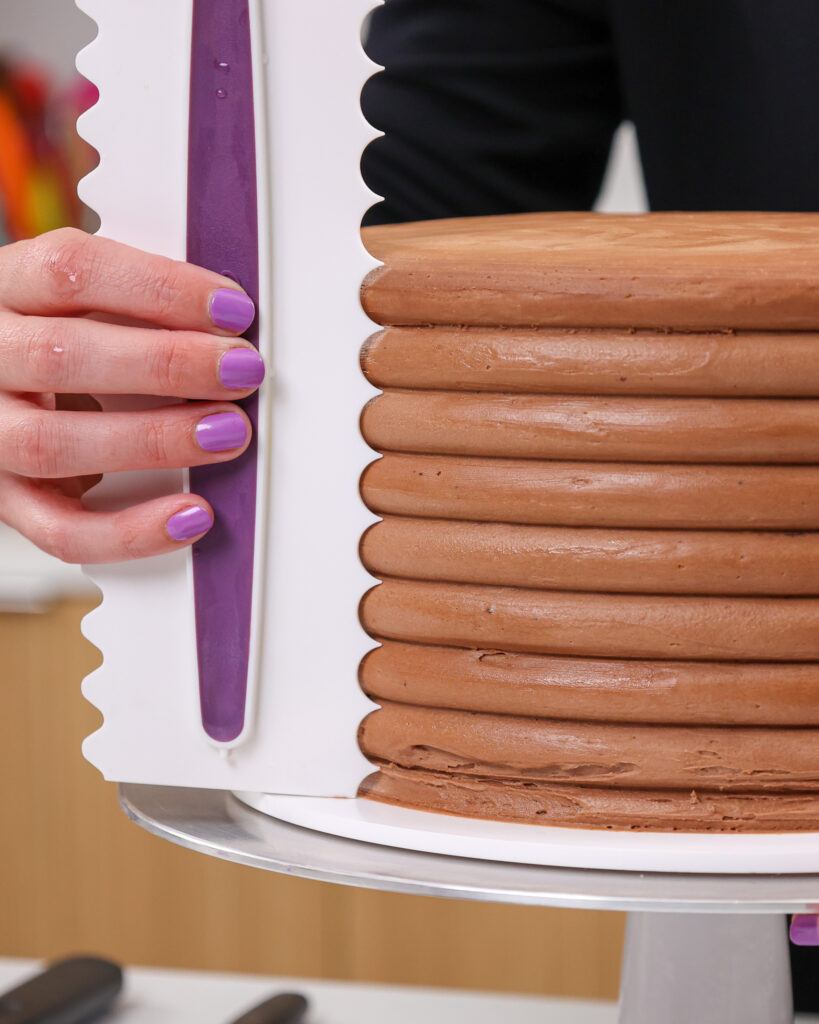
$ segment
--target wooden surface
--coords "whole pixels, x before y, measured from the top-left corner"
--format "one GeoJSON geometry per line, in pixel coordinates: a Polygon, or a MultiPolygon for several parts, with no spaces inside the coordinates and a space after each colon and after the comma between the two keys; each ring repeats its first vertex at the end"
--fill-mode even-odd
{"type": "Polygon", "coordinates": [[[623,922],[621,914],[489,905],[355,890],[264,873],[220,862],[172,846],[131,825],[118,809],[115,791],[80,756],[81,739],[95,728],[99,716],[80,696],[80,679],[98,663],[99,653],[80,636],[79,623],[89,604],[67,600],[43,615],[0,615],[0,719],[4,724],[4,741],[0,748],[3,836],[0,853],[0,955],[50,957],[76,951],[100,952],[128,963],[592,997],[614,998],[617,993],[623,922]]]}

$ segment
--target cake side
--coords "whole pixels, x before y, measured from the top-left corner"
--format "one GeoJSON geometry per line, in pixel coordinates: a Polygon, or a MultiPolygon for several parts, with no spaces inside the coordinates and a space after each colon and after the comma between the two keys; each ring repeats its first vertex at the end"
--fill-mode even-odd
{"type": "Polygon", "coordinates": [[[581,827],[670,831],[798,831],[819,829],[819,513],[819,462],[813,422],[819,387],[819,298],[815,261],[819,216],[769,214],[653,214],[636,217],[542,214],[369,228],[365,243],[385,264],[365,281],[362,301],[372,317],[386,326],[362,349],[362,370],[384,392],[363,410],[364,438],[381,456],[362,477],[362,497],[382,519],[362,538],[361,559],[381,583],[362,600],[361,621],[379,645],[362,663],[361,686],[380,707],[360,726],[360,747],[378,769],[360,791],[371,799],[458,815],[581,827]]]}
{"type": "Polygon", "coordinates": [[[787,397],[812,397],[819,394],[819,362],[814,358],[816,341],[813,333],[776,331],[748,332],[729,330],[696,333],[665,330],[548,328],[387,327],[370,337],[362,351],[362,372],[378,388],[538,394],[787,397]]]}

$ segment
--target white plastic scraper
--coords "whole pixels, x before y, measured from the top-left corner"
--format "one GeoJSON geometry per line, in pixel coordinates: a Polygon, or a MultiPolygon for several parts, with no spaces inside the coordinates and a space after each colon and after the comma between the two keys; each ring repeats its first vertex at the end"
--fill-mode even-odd
{"type": "MultiPolygon", "coordinates": [[[[358,479],[372,456],[358,434],[359,412],[373,393],[359,371],[358,350],[373,327],[359,307],[359,283],[374,264],[360,243],[360,218],[375,199],[360,180],[360,154],[375,134],[360,114],[360,89],[376,67],[364,56],[359,37],[371,0],[76,0],[99,25],[99,36],[78,58],[78,68],[100,88],[100,102],[80,120],[81,133],[100,152],[101,164],[83,183],[82,196],[101,216],[103,235],[177,259],[188,259],[236,279],[257,303],[258,319],[247,336],[265,356],[269,374],[257,397],[244,405],[256,428],[250,452],[227,466],[111,475],[90,496],[100,506],[113,507],[188,488],[212,501],[216,527],[197,547],[137,563],[88,569],[103,591],[103,605],[86,619],[85,634],[103,651],[104,665],[85,682],[84,693],[104,714],[103,727],[86,741],[85,754],[111,780],[319,796],[352,796],[370,768],[355,745],[358,724],[371,707],[357,687],[357,665],[371,645],[357,622],[358,601],[373,582],[358,562],[358,539],[372,520],[359,499],[358,479]]],[[[127,398],[104,402],[110,408],[135,408],[146,399],[127,398]]]]}

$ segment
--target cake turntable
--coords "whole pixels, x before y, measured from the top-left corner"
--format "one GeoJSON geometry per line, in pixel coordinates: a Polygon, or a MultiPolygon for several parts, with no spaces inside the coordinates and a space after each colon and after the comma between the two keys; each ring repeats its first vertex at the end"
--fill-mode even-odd
{"type": "Polygon", "coordinates": [[[629,915],[621,992],[620,1024],[727,1024],[785,1024],[792,1020],[787,934],[783,914],[819,911],[819,874],[698,874],[559,868],[508,863],[410,851],[333,836],[291,824],[253,810],[227,792],[125,784],[120,787],[120,802],[128,817],[154,835],[194,851],[239,864],[310,879],[400,893],[515,904],[627,911],[629,915]]]}

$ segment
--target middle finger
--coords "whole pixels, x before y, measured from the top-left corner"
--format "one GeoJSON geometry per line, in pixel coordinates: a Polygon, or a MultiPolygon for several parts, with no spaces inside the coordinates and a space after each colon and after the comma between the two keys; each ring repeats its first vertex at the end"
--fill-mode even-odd
{"type": "Polygon", "coordinates": [[[264,378],[264,360],[248,342],[204,333],[118,325],[82,318],[56,318],[0,314],[0,390],[23,392],[77,392],[97,394],[135,394],[219,400],[255,390],[264,378]]]}

